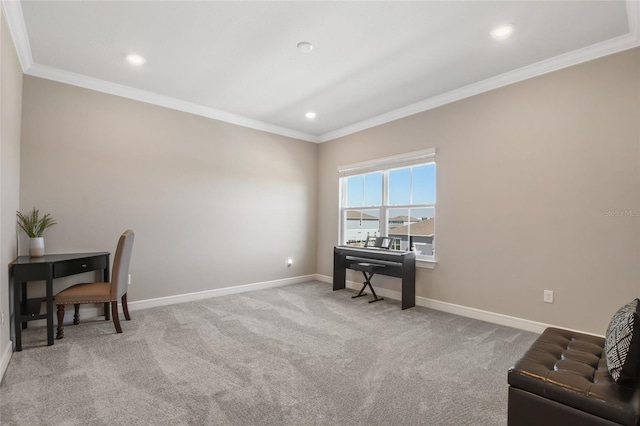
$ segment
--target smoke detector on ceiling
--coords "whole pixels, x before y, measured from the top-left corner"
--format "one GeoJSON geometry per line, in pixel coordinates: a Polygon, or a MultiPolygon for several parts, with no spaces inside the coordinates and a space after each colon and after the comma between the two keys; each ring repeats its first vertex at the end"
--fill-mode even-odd
{"type": "Polygon", "coordinates": [[[298,51],[299,50],[304,53],[308,53],[309,52],[313,49],[313,45],[311,43],[304,41],[302,41],[297,44],[298,51]]]}

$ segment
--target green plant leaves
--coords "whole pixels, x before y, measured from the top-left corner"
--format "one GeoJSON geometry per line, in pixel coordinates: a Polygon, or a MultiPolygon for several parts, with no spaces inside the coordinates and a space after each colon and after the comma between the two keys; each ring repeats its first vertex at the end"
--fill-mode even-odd
{"type": "Polygon", "coordinates": [[[34,207],[31,213],[25,215],[17,210],[16,215],[18,224],[30,238],[42,237],[43,232],[48,228],[58,223],[53,219],[49,213],[45,214],[41,219],[39,216],[39,210],[34,207]]]}

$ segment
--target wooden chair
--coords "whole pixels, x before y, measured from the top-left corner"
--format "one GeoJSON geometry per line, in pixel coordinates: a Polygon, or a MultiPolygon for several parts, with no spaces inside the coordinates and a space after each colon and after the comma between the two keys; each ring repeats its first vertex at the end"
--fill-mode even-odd
{"type": "Polygon", "coordinates": [[[64,338],[63,324],[65,305],[74,304],[74,325],[79,324],[79,305],[85,303],[110,303],[113,321],[117,333],[122,333],[118,312],[118,299],[121,298],[124,315],[126,320],[130,320],[127,303],[127,291],[130,259],[134,240],[134,231],[128,230],[121,235],[118,243],[113,264],[111,282],[86,283],[76,284],[56,294],[55,299],[58,322],[56,339],[64,338]]]}

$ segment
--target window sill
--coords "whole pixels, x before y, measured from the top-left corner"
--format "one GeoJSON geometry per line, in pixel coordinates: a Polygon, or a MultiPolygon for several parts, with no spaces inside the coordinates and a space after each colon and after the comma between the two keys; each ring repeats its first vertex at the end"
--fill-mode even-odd
{"type": "Polygon", "coordinates": [[[434,269],[437,262],[435,259],[416,259],[416,268],[429,269],[434,269]]]}

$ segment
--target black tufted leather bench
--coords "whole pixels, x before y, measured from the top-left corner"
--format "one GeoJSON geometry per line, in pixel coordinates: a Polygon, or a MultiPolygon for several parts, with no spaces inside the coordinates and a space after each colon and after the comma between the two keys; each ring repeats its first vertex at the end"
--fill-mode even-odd
{"type": "Polygon", "coordinates": [[[518,362],[509,370],[508,377],[509,388],[508,421],[509,426],[522,425],[640,425],[640,385],[617,385],[609,374],[604,353],[604,342],[603,338],[556,328],[547,328],[518,362]]]}

